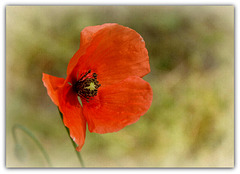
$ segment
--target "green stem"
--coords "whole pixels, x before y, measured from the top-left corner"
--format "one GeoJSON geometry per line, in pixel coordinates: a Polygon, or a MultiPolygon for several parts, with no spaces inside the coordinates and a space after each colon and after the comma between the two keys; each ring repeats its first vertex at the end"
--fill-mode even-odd
{"type": "MultiPolygon", "coordinates": [[[[69,129],[65,126],[67,132],[72,143],[77,156],[82,167],[85,167],[84,162],[80,153],[79,151],[78,153],[77,149],[76,151],[77,145],[70,136],[70,134],[69,129]]],[[[60,110],[58,108],[59,112],[59,113],[61,117],[61,118],[63,122],[63,116],[60,110]]]]}
{"type": "Polygon", "coordinates": [[[19,146],[19,142],[16,135],[16,130],[19,129],[21,130],[29,136],[36,144],[37,145],[44,156],[49,166],[52,166],[50,159],[47,153],[42,145],[30,130],[29,130],[25,127],[21,125],[17,124],[15,125],[14,125],[12,129],[12,133],[14,140],[17,146],[18,144],[19,146]]]}

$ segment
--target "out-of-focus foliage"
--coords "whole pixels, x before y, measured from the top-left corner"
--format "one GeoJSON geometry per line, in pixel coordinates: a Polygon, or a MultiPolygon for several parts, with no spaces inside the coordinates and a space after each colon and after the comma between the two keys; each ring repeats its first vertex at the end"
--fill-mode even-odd
{"type": "Polygon", "coordinates": [[[66,69],[70,59],[79,47],[80,32],[84,27],[106,23],[118,23],[133,29],[142,35],[149,53],[151,68],[151,73],[143,78],[151,84],[154,93],[152,107],[138,122],[125,128],[117,133],[107,134],[96,134],[87,132],[86,142],[81,152],[87,167],[231,167],[234,163],[234,7],[214,6],[106,6],[68,6],[64,7],[32,6],[7,6],[6,11],[6,160],[8,167],[47,167],[47,163],[31,139],[19,131],[18,136],[25,153],[23,161],[18,161],[14,153],[14,143],[11,133],[11,129],[14,124],[21,124],[31,130],[39,139],[48,152],[54,167],[75,167],[79,166],[78,160],[62,123],[56,107],[51,101],[41,81],[42,72],[61,77],[66,77],[66,69]]]}

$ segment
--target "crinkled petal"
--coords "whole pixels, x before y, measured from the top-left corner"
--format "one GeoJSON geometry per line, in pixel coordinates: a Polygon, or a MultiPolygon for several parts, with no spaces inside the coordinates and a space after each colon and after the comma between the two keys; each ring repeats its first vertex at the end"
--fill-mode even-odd
{"type": "Polygon", "coordinates": [[[64,80],[64,78],[60,78],[53,76],[43,73],[42,80],[44,85],[47,89],[48,94],[53,102],[54,102],[54,104],[58,106],[59,104],[58,98],[58,94],[57,92],[61,86],[63,86],[65,78],[64,80]]]}
{"type": "Polygon", "coordinates": [[[68,76],[70,74],[73,69],[76,65],[80,58],[80,57],[86,53],[86,49],[88,48],[92,41],[95,36],[96,33],[100,30],[108,26],[114,25],[115,24],[106,23],[106,24],[94,26],[90,26],[85,28],[81,31],[80,40],[80,47],[79,49],[71,59],[68,65],[67,72],[68,76]]]}
{"type": "Polygon", "coordinates": [[[61,112],[63,115],[63,121],[65,126],[69,129],[71,138],[73,139],[76,144],[78,144],[77,150],[79,151],[81,150],[83,145],[84,145],[86,133],[86,123],[85,119],[83,115],[82,108],[78,101],[76,93],[75,94],[72,90],[72,86],[66,83],[64,87],[61,90],[61,92],[59,100],[59,108],[61,112]]]}
{"type": "Polygon", "coordinates": [[[145,43],[142,37],[135,31],[127,27],[122,26],[117,24],[106,24],[101,26],[87,27],[86,31],[84,30],[83,35],[81,41],[80,50],[85,50],[78,53],[72,58],[70,66],[71,71],[76,65],[77,60],[78,62],[78,67],[79,71],[84,72],[88,71],[90,69],[94,72],[98,74],[98,79],[102,86],[110,85],[118,82],[125,79],[130,76],[137,76],[142,77],[150,72],[149,58],[147,50],[145,47],[145,43]]]}
{"type": "Polygon", "coordinates": [[[126,126],[136,122],[140,117],[146,113],[149,108],[151,104],[153,95],[151,87],[149,83],[138,77],[132,76],[116,84],[100,88],[99,89],[97,97],[88,103],[84,103],[83,108],[83,112],[86,119],[88,123],[88,127],[90,132],[101,133],[105,133],[114,132],[118,131],[126,126]]]}

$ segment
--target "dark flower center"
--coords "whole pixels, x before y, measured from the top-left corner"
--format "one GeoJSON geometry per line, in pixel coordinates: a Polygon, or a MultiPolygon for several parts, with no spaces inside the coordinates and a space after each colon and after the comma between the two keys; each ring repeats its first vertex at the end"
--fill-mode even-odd
{"type": "Polygon", "coordinates": [[[97,80],[97,75],[98,74],[94,73],[91,75],[90,76],[91,70],[90,70],[84,74],[74,85],[73,83],[73,89],[77,94],[79,96],[82,98],[85,98],[88,103],[89,101],[89,99],[97,95],[98,89],[101,85],[97,80]]]}

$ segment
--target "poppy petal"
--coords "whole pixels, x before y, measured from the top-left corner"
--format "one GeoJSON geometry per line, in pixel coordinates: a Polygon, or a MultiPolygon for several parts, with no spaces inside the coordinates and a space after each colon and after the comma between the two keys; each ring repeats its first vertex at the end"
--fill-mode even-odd
{"type": "Polygon", "coordinates": [[[44,85],[47,89],[48,94],[53,102],[54,102],[54,104],[58,106],[59,104],[58,98],[58,94],[57,92],[59,88],[63,85],[65,80],[64,78],[60,78],[53,76],[43,73],[42,80],[44,84],[44,85]]]}
{"type": "MultiPolygon", "coordinates": [[[[150,72],[149,58],[147,50],[145,47],[145,43],[142,37],[135,31],[127,27],[122,26],[117,24],[106,24],[96,29],[93,27],[88,27],[86,31],[90,31],[90,34],[85,31],[84,39],[81,39],[81,43],[83,42],[84,54],[78,54],[78,63],[80,71],[87,71],[90,69],[98,75],[98,79],[103,86],[113,84],[125,79],[130,76],[137,76],[142,77],[150,72]],[[91,39],[86,39],[87,37],[91,39]]],[[[72,59],[77,61],[77,58],[72,59]]],[[[81,44],[80,48],[80,50],[82,46],[81,44]]]]}
{"type": "Polygon", "coordinates": [[[118,131],[126,126],[136,122],[140,117],[146,113],[149,108],[151,104],[153,95],[151,87],[149,83],[140,78],[135,76],[132,76],[116,84],[109,86],[99,88],[97,99],[99,101],[93,100],[88,103],[84,103],[83,110],[84,115],[88,123],[88,127],[90,132],[101,133],[107,133],[114,132],[118,131]]]}
{"type": "Polygon", "coordinates": [[[67,72],[67,74],[68,76],[76,65],[80,57],[84,54],[85,54],[86,50],[90,44],[94,37],[97,32],[102,29],[108,26],[110,26],[114,24],[107,23],[106,24],[94,26],[90,26],[85,28],[81,31],[80,38],[80,47],[79,49],[71,59],[68,65],[67,72]]]}
{"type": "Polygon", "coordinates": [[[69,129],[70,135],[70,136],[76,144],[78,144],[77,150],[79,151],[81,150],[83,145],[84,145],[86,133],[86,122],[84,116],[83,118],[82,108],[78,101],[76,93],[73,92],[72,89],[71,85],[70,85],[66,83],[64,87],[61,90],[61,94],[59,100],[59,108],[60,110],[63,115],[63,121],[65,126],[69,129]]]}

